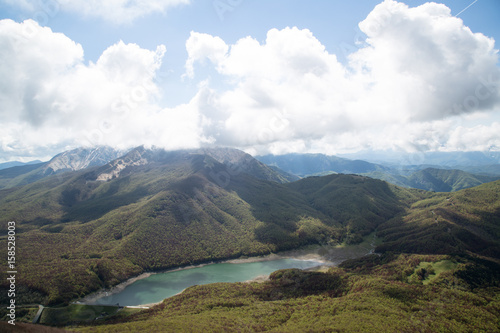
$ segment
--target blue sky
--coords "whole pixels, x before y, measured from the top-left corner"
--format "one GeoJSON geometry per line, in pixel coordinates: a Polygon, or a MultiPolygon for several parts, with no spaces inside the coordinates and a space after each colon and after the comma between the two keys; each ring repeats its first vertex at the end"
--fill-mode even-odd
{"type": "Polygon", "coordinates": [[[441,5],[430,5],[423,1],[301,1],[199,0],[109,1],[102,3],[62,0],[0,0],[0,42],[7,46],[0,51],[3,93],[0,97],[0,120],[4,128],[0,136],[0,161],[46,158],[60,151],[83,145],[109,145],[123,148],[144,144],[174,149],[204,146],[232,146],[254,154],[300,152],[342,153],[363,150],[425,151],[482,150],[500,150],[499,84],[497,79],[500,2],[496,0],[443,1],[441,5]]]}

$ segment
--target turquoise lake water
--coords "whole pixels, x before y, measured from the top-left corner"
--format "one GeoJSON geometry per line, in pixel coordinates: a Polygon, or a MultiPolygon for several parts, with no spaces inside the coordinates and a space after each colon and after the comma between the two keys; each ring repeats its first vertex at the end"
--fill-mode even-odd
{"type": "Polygon", "coordinates": [[[323,265],[320,261],[310,260],[288,259],[280,259],[256,262],[238,263],[223,263],[209,264],[204,266],[153,274],[146,278],[138,280],[125,287],[122,291],[105,296],[89,303],[107,305],[118,304],[122,306],[135,306],[160,302],[164,299],[170,297],[179,293],[190,286],[206,284],[218,282],[239,282],[251,280],[263,275],[268,275],[277,270],[281,269],[294,268],[305,269],[323,265]]]}

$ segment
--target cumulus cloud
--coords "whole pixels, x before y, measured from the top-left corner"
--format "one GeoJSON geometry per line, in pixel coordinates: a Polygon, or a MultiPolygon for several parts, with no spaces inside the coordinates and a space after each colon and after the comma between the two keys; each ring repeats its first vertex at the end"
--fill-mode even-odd
{"type": "Polygon", "coordinates": [[[194,66],[195,62],[202,62],[206,59],[208,59],[214,64],[218,64],[222,62],[228,50],[228,46],[226,44],[221,38],[212,36],[208,34],[193,32],[191,32],[189,38],[186,42],[186,49],[188,53],[188,58],[185,65],[186,71],[186,76],[193,78],[194,76],[194,66]]]}
{"type": "Polygon", "coordinates": [[[83,61],[83,50],[81,45],[75,43],[62,34],[54,33],[48,28],[41,28],[36,22],[29,20],[21,24],[8,20],[1,20],[0,25],[0,57],[1,61],[0,68],[1,77],[0,84],[0,99],[4,104],[0,111],[0,118],[4,123],[10,121],[25,121],[36,127],[43,123],[50,107],[54,81],[63,73],[74,70],[83,61]],[[34,32],[37,38],[32,38],[34,32]]]}
{"type": "MultiPolygon", "coordinates": [[[[349,120],[344,113],[346,100],[352,99],[353,89],[349,90],[351,83],[347,80],[345,71],[334,55],[328,53],[323,46],[308,29],[287,28],[282,30],[273,29],[268,32],[264,45],[249,37],[240,40],[229,48],[221,40],[203,36],[203,50],[217,50],[212,54],[200,51],[197,57],[190,57],[186,63],[187,73],[191,75],[193,60],[210,59],[219,73],[230,79],[235,89],[221,92],[212,98],[213,108],[218,111],[212,117],[212,127],[206,129],[220,144],[243,146],[268,143],[281,140],[288,140],[297,137],[321,137],[327,129],[341,131],[349,120]]],[[[198,49],[192,45],[200,38],[193,33],[187,44],[193,49],[198,49]]]]}
{"type": "Polygon", "coordinates": [[[91,17],[96,17],[119,24],[131,22],[138,18],[154,13],[165,13],[169,8],[184,4],[189,4],[191,0],[150,0],[146,1],[138,0],[108,0],[104,1],[88,0],[52,0],[40,1],[18,0],[1,0],[4,2],[35,14],[38,18],[42,19],[46,16],[52,16],[61,10],[85,15],[91,17]]]}
{"type": "Polygon", "coordinates": [[[118,147],[127,147],[143,144],[158,144],[168,148],[183,148],[196,146],[204,140],[198,133],[196,98],[188,104],[169,109],[161,109],[156,103],[160,96],[156,75],[165,53],[165,48],[162,44],[154,51],[143,49],[135,44],[116,43],[105,50],[96,63],[85,63],[81,46],[62,34],[52,32],[49,28],[40,27],[36,22],[29,20],[19,23],[8,20],[1,20],[0,26],[0,120],[3,126],[0,135],[1,149],[5,154],[32,155],[48,147],[59,148],[86,145],[110,145],[118,147]]]}
{"type": "Polygon", "coordinates": [[[494,47],[494,40],[479,33],[473,33],[463,23],[461,19],[451,16],[450,9],[441,4],[429,3],[413,8],[391,0],[387,0],[377,6],[359,26],[362,31],[368,36],[367,40],[368,46],[350,56],[351,64],[358,72],[363,71],[367,85],[372,85],[367,89],[374,101],[385,100],[392,100],[400,105],[399,111],[403,116],[412,120],[431,120],[490,108],[499,101],[498,90],[482,94],[478,87],[488,77],[497,71],[498,54],[494,47]]]}
{"type": "Polygon", "coordinates": [[[497,53],[492,39],[470,30],[443,5],[429,3],[415,8],[391,0],[387,0],[376,6],[359,27],[367,36],[366,42],[348,57],[347,63],[342,63],[307,29],[290,28],[269,30],[263,42],[247,36],[230,45],[219,37],[193,31],[186,42],[187,55],[184,80],[200,80],[198,92],[189,102],[170,108],[158,106],[163,91],[157,81],[157,73],[166,54],[165,46],[160,45],[154,50],[146,50],[137,45],[120,42],[110,46],[95,63],[85,63],[81,45],[30,20],[20,23],[7,20],[0,21],[0,120],[4,126],[0,134],[1,151],[5,154],[32,155],[45,149],[105,144],[123,148],[143,144],[160,146],[170,149],[215,145],[237,147],[253,153],[320,152],[333,154],[364,149],[389,149],[406,151],[500,149],[500,78],[497,53]],[[200,66],[212,67],[217,79],[201,77],[200,66]]]}
{"type": "Polygon", "coordinates": [[[325,148],[330,140],[339,150],[353,148],[394,148],[394,142],[407,149],[443,149],[444,145],[455,145],[449,131],[454,128],[442,127],[440,121],[449,120],[453,123],[467,115],[482,111],[494,113],[500,101],[499,85],[498,54],[494,47],[494,40],[479,33],[473,33],[459,18],[453,17],[446,6],[434,3],[428,3],[415,8],[390,0],[386,0],[377,6],[360,25],[360,30],[367,35],[365,45],[349,56],[347,65],[341,64],[308,29],[289,28],[269,30],[264,44],[248,36],[231,45],[226,45],[220,38],[193,33],[187,43],[189,56],[186,66],[188,76],[193,78],[195,62],[209,59],[217,71],[233,85],[232,89],[214,92],[212,100],[213,115],[212,125],[204,130],[220,144],[243,147],[253,152],[287,152],[300,148],[304,151],[325,148]],[[426,140],[432,132],[435,139],[432,143],[426,140]]]}
{"type": "Polygon", "coordinates": [[[478,125],[470,127],[464,126],[459,126],[450,131],[447,146],[453,148],[452,150],[486,151],[493,149],[497,151],[500,146],[500,139],[499,135],[500,131],[500,122],[494,122],[487,125],[478,125]]]}

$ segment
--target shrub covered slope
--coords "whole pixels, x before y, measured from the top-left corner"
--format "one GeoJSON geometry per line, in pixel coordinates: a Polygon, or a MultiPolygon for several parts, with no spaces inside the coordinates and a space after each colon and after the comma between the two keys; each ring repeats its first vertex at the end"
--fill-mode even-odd
{"type": "MultiPolygon", "coordinates": [[[[0,191],[0,205],[2,233],[6,234],[6,221],[16,221],[19,275],[20,300],[48,304],[68,301],[103,287],[107,287],[147,270],[154,270],[246,255],[258,255],[314,243],[358,242],[366,234],[373,231],[379,224],[403,212],[407,203],[400,199],[402,192],[408,197],[421,196],[419,192],[399,189],[378,180],[352,175],[334,175],[306,179],[284,185],[272,180],[280,179],[282,173],[274,174],[270,168],[259,169],[263,164],[254,163],[252,168],[218,162],[213,156],[221,158],[213,152],[187,151],[170,152],[137,148],[126,155],[103,166],[51,176],[23,186],[0,191]]],[[[0,246],[6,246],[3,236],[0,246]]]]}

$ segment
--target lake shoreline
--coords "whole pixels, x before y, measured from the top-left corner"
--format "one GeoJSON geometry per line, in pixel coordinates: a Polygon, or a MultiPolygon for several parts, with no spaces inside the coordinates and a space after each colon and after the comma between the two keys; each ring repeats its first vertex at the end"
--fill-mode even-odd
{"type": "MultiPolygon", "coordinates": [[[[277,253],[273,253],[266,255],[245,258],[231,259],[227,259],[209,262],[196,265],[192,265],[150,272],[146,272],[126,280],[109,289],[103,289],[90,294],[75,302],[75,304],[79,304],[94,305],[95,301],[101,298],[122,292],[128,286],[136,282],[147,278],[153,275],[192,269],[199,268],[210,265],[219,264],[236,264],[262,262],[282,259],[310,260],[322,263],[322,266],[333,266],[333,263],[329,263],[318,256],[310,256],[306,259],[304,257],[304,255],[293,256],[281,254],[298,250],[290,250],[277,253]]],[[[262,275],[261,275],[243,282],[265,281],[269,276],[267,274],[266,278],[262,275]]],[[[138,306],[149,306],[161,303],[162,302],[140,305],[138,306]]]]}
{"type": "MultiPolygon", "coordinates": [[[[146,272],[128,279],[109,289],[104,289],[90,294],[75,302],[75,304],[84,304],[91,305],[101,298],[122,292],[128,286],[138,281],[154,275],[203,267],[209,265],[225,263],[232,264],[238,264],[260,262],[270,261],[284,259],[292,259],[318,262],[323,264],[317,267],[337,266],[343,261],[359,257],[373,253],[376,238],[374,233],[367,236],[362,243],[355,245],[339,245],[335,246],[329,245],[310,245],[295,249],[282,251],[265,255],[212,261],[196,265],[192,265],[150,272],[146,272]]],[[[269,275],[261,275],[243,282],[262,282],[268,279],[269,275]]],[[[142,306],[151,306],[161,303],[161,302],[139,305],[142,306]]]]}

